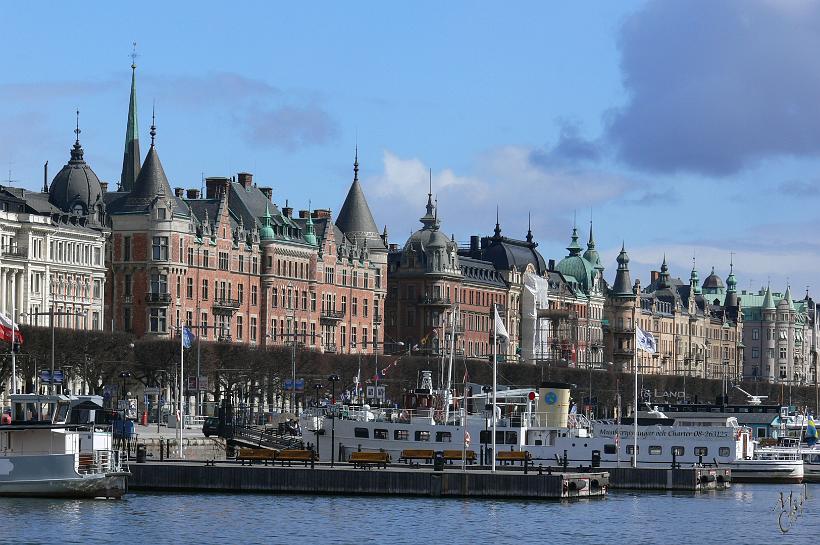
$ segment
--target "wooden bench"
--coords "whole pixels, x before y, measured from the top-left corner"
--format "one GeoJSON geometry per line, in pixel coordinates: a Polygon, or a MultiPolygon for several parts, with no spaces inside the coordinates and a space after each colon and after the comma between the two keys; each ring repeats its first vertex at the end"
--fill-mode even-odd
{"type": "Polygon", "coordinates": [[[303,462],[305,466],[318,460],[318,458],[313,450],[297,450],[283,450],[279,452],[276,458],[276,461],[281,462],[283,467],[286,461],[290,467],[293,462],[303,462]]]}
{"type": "Polygon", "coordinates": [[[243,466],[247,460],[249,465],[253,465],[253,461],[263,461],[266,466],[270,462],[274,462],[277,456],[278,451],[273,449],[253,448],[239,448],[237,454],[236,459],[240,461],[243,466]]]}
{"type": "Polygon", "coordinates": [[[368,469],[373,466],[387,468],[387,464],[391,462],[391,459],[389,453],[381,451],[379,452],[352,452],[348,461],[348,462],[352,463],[354,468],[368,469]]]}
{"type": "Polygon", "coordinates": [[[405,463],[409,463],[414,460],[424,460],[430,464],[435,456],[435,452],[433,450],[423,449],[404,449],[401,453],[399,461],[404,461],[405,463]]]}
{"type": "Polygon", "coordinates": [[[461,450],[444,450],[443,453],[445,461],[449,461],[451,463],[454,461],[461,461],[463,457],[463,454],[466,454],[466,461],[470,464],[475,463],[476,459],[476,455],[475,451],[467,450],[464,452],[461,450]]]}
{"type": "Polygon", "coordinates": [[[519,462],[525,467],[531,459],[531,454],[527,451],[496,451],[496,462],[502,463],[502,465],[513,464],[519,462]]]}

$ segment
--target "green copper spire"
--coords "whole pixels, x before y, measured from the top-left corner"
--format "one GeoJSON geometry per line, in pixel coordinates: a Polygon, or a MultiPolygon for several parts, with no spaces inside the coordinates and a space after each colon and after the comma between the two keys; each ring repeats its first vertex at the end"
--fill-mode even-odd
{"type": "Polygon", "coordinates": [[[137,44],[134,42],[134,51],[132,54],[132,76],[129,107],[126,131],[123,163],[120,181],[120,189],[123,191],[132,191],[140,170],[141,158],[139,143],[135,73],[136,67],[135,61],[136,57],[135,49],[137,44]]]}
{"type": "Polygon", "coordinates": [[[314,224],[312,220],[311,208],[309,203],[306,225],[306,233],[304,237],[307,242],[312,245],[317,245],[317,238],[315,233],[314,224]]]}
{"type": "Polygon", "coordinates": [[[793,302],[792,295],[791,297],[790,285],[787,285],[787,289],[785,293],[784,299],[788,304],[789,309],[794,310],[795,310],[795,308],[793,302]]]}
{"type": "Polygon", "coordinates": [[[764,300],[761,307],[765,310],[773,310],[776,308],[773,299],[771,292],[770,286],[767,286],[766,292],[764,298],[764,300]]]}
{"type": "Polygon", "coordinates": [[[268,204],[266,202],[266,209],[265,214],[263,217],[263,225],[260,229],[259,235],[261,240],[273,240],[275,237],[273,229],[271,226],[271,217],[268,204]]]}
{"type": "Polygon", "coordinates": [[[693,294],[697,295],[701,294],[701,290],[698,271],[696,269],[695,260],[693,256],[693,267],[690,276],[690,286],[693,294]]]}
{"type": "Polygon", "coordinates": [[[570,256],[577,256],[581,254],[582,249],[578,242],[577,228],[573,227],[570,245],[567,248],[570,256]]]}

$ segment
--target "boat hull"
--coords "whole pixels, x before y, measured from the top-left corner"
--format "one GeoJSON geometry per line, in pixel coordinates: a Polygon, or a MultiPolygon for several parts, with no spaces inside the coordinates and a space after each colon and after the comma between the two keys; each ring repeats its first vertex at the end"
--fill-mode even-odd
{"type": "Polygon", "coordinates": [[[123,472],[93,475],[64,479],[51,479],[24,481],[8,481],[0,483],[0,497],[39,497],[62,498],[101,498],[120,499],[127,491],[127,479],[130,474],[123,472]]]}
{"type": "Polygon", "coordinates": [[[732,469],[732,481],[743,483],[794,483],[798,484],[804,481],[804,470],[802,460],[788,461],[741,460],[727,465],[732,469]]]}

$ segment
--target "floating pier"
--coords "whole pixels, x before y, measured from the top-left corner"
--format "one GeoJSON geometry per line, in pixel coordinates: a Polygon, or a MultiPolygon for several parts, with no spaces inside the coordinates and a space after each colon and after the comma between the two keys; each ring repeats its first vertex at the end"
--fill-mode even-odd
{"type": "Polygon", "coordinates": [[[131,476],[128,488],[147,491],[195,491],[300,494],[375,495],[526,499],[550,499],[555,500],[606,496],[608,486],[608,472],[539,474],[539,472],[471,470],[466,472],[449,466],[443,472],[422,468],[389,466],[385,469],[355,469],[347,464],[338,464],[333,468],[326,464],[317,464],[313,467],[285,467],[260,465],[245,466],[229,462],[204,463],[171,461],[130,464],[131,476]]]}
{"type": "Polygon", "coordinates": [[[721,490],[729,488],[732,480],[731,469],[717,468],[683,468],[679,469],[637,468],[626,467],[609,469],[610,479],[610,488],[615,489],[649,490],[692,491],[721,490]]]}

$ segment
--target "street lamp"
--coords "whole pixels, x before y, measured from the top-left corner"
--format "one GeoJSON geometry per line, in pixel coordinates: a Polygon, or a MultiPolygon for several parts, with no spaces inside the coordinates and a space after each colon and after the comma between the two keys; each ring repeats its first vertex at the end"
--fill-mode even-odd
{"type": "Polygon", "coordinates": [[[125,396],[125,387],[126,379],[130,378],[132,375],[130,371],[124,371],[119,373],[119,377],[121,380],[121,387],[120,394],[118,397],[118,405],[122,406],[123,414],[123,420],[125,420],[125,412],[126,406],[121,402],[124,396],[127,404],[127,396],[125,396]]]}
{"type": "MultiPolygon", "coordinates": [[[[314,418],[318,420],[319,410],[319,391],[325,387],[321,384],[317,383],[318,384],[314,384],[315,394],[315,400],[316,410],[314,418]]],[[[319,426],[315,425],[316,453],[318,458],[319,454],[319,445],[318,438],[320,431],[319,426]]]]}
{"type": "Polygon", "coordinates": [[[55,311],[53,305],[48,312],[30,312],[21,314],[24,316],[50,316],[51,340],[51,375],[52,379],[49,386],[49,393],[53,395],[54,391],[54,384],[53,380],[55,368],[55,329],[54,316],[87,316],[87,311],[55,311]]]}
{"type": "Polygon", "coordinates": [[[336,457],[335,434],[335,385],[340,379],[339,374],[333,374],[328,377],[329,382],[331,382],[331,406],[330,411],[332,423],[331,438],[331,467],[334,467],[335,457],[336,457]]]}

